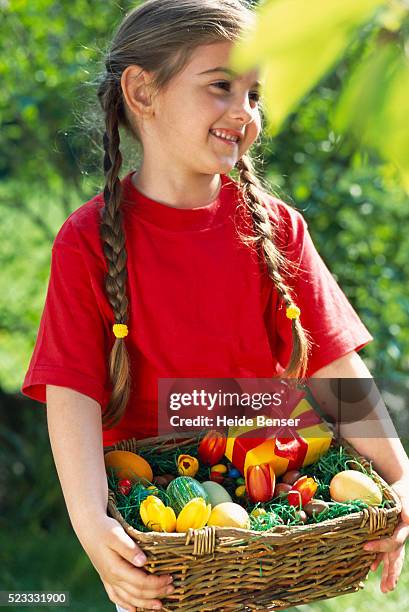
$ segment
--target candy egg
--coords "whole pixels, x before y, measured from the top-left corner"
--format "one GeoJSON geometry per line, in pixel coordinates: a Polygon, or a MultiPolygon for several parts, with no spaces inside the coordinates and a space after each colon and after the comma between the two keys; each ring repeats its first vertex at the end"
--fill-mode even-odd
{"type": "Polygon", "coordinates": [[[227,502],[227,501],[231,502],[232,498],[225,488],[218,483],[213,481],[206,481],[201,483],[202,486],[208,495],[209,502],[213,507],[220,503],[227,502]]]}
{"type": "Polygon", "coordinates": [[[267,513],[265,509],[261,507],[257,507],[259,508],[255,508],[251,511],[250,515],[256,518],[263,515],[266,515],[267,513]]]}
{"type": "Polygon", "coordinates": [[[197,497],[202,498],[208,503],[208,497],[206,492],[199,481],[196,480],[191,477],[181,476],[170,482],[166,490],[167,496],[167,502],[174,510],[177,516],[184,506],[192,499],[197,497]]]}
{"type": "Polygon", "coordinates": [[[235,490],[235,495],[238,497],[242,497],[244,496],[246,492],[246,488],[245,485],[239,485],[235,490]]]}
{"type": "Polygon", "coordinates": [[[329,504],[323,500],[317,499],[311,499],[308,503],[303,506],[303,510],[305,511],[308,516],[313,516],[329,509],[329,504]]]}
{"type": "Polygon", "coordinates": [[[228,471],[227,476],[231,478],[238,478],[242,476],[240,472],[237,468],[233,467],[228,471]]]}
{"type": "Polygon", "coordinates": [[[291,485],[295,483],[298,478],[300,478],[301,474],[298,470],[289,470],[289,471],[282,475],[281,479],[283,483],[286,483],[291,485]]]}
{"type": "Polygon", "coordinates": [[[213,466],[210,469],[211,472],[218,472],[222,474],[225,474],[227,471],[227,466],[223,464],[217,464],[213,466]]]}
{"type": "Polygon", "coordinates": [[[306,523],[308,519],[307,515],[304,510],[299,510],[295,512],[296,516],[302,523],[306,523]]]}
{"type": "Polygon", "coordinates": [[[377,506],[381,504],[382,500],[382,492],[376,483],[367,475],[356,470],[346,470],[338,473],[333,477],[330,483],[330,494],[333,501],[340,502],[346,502],[349,500],[360,500],[371,506],[377,506]]]}
{"type": "Polygon", "coordinates": [[[216,505],[216,507],[212,509],[209,519],[207,523],[209,526],[232,527],[243,528],[248,529],[250,525],[250,520],[247,511],[238,504],[231,502],[227,502],[216,505]]]}
{"type": "Polygon", "coordinates": [[[219,472],[215,471],[211,471],[209,476],[210,480],[216,482],[220,484],[223,483],[224,479],[224,475],[219,472]]]}
{"type": "Polygon", "coordinates": [[[241,476],[240,477],[236,479],[236,482],[238,486],[240,485],[244,485],[245,483],[245,478],[241,476]]]}
{"type": "Polygon", "coordinates": [[[114,450],[106,453],[104,457],[106,470],[113,469],[118,478],[123,479],[130,479],[133,483],[141,479],[152,482],[153,476],[152,470],[148,462],[144,458],[137,454],[129,451],[114,450]]]}
{"type": "Polygon", "coordinates": [[[276,484],[273,497],[278,497],[276,496],[285,497],[287,494],[291,489],[291,485],[286,483],[279,483],[277,484],[276,484]]]}
{"type": "Polygon", "coordinates": [[[160,486],[164,488],[166,488],[169,483],[170,482],[166,476],[167,475],[159,475],[154,477],[153,481],[156,486],[160,486]]]}

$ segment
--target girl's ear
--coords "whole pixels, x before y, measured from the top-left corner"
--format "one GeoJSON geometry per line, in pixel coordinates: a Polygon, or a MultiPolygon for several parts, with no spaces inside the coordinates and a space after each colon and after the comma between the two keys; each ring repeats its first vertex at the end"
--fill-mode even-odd
{"type": "Polygon", "coordinates": [[[150,78],[150,74],[138,65],[129,65],[123,72],[121,78],[121,85],[124,98],[130,111],[140,116],[149,116],[153,114],[152,97],[151,90],[149,86],[150,78]]]}

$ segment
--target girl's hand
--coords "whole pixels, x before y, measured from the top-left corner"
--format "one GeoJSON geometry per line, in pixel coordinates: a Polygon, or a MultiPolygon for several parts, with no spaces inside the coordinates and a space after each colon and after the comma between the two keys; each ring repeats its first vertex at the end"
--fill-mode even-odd
{"type": "Polygon", "coordinates": [[[142,566],[146,561],[146,557],[138,546],[127,534],[118,521],[105,515],[93,523],[77,530],[77,535],[84,549],[103,582],[109,598],[112,602],[132,612],[136,612],[136,607],[147,609],[159,609],[163,606],[158,598],[164,597],[174,591],[174,587],[170,584],[173,578],[169,575],[156,576],[149,574],[143,569],[139,569],[134,566],[142,566]],[[142,554],[142,559],[137,558],[142,554]]]}
{"type": "Polygon", "coordinates": [[[400,520],[392,536],[369,542],[364,545],[364,549],[370,551],[379,551],[377,556],[371,565],[370,569],[375,572],[379,565],[383,561],[383,569],[380,588],[383,593],[387,592],[394,589],[402,570],[405,554],[405,542],[409,536],[409,477],[395,482],[391,486],[400,498],[402,508],[400,520]]]}

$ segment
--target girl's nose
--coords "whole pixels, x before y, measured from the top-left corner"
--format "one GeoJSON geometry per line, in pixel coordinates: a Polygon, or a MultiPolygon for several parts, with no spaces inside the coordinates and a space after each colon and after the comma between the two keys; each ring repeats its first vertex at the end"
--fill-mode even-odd
{"type": "Polygon", "coordinates": [[[241,120],[244,125],[248,123],[253,119],[253,115],[249,100],[247,95],[244,100],[242,99],[237,100],[234,104],[231,112],[231,116],[237,120],[241,120]]]}

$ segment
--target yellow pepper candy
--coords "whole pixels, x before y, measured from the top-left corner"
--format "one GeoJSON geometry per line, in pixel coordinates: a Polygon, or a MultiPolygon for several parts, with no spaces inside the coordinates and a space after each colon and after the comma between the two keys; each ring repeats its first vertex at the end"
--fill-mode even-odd
{"type": "Polygon", "coordinates": [[[239,485],[235,490],[235,495],[238,497],[242,497],[245,495],[246,491],[246,486],[244,485],[239,485]]]}
{"type": "Polygon", "coordinates": [[[190,500],[183,508],[177,517],[176,526],[176,531],[180,533],[187,532],[189,528],[196,529],[204,528],[211,514],[211,504],[206,504],[205,499],[196,497],[190,500]]]}
{"type": "Polygon", "coordinates": [[[217,472],[223,474],[227,473],[227,466],[222,464],[216,464],[210,468],[210,472],[217,472]]]}
{"type": "Polygon", "coordinates": [[[163,502],[157,496],[150,495],[144,500],[143,500],[140,506],[140,515],[144,524],[153,531],[164,532],[174,532],[176,527],[176,516],[173,508],[165,506],[163,502]]]}
{"type": "Polygon", "coordinates": [[[182,476],[189,476],[193,478],[197,473],[199,469],[199,464],[196,458],[186,454],[183,454],[178,456],[177,465],[178,473],[182,476]]]}

